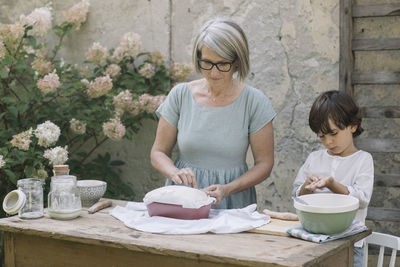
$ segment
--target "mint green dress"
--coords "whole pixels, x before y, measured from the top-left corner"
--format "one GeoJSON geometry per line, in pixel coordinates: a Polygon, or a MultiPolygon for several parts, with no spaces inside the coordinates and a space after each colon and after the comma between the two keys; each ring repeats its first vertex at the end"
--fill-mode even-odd
{"type": "MultiPolygon", "coordinates": [[[[177,141],[179,155],[175,163],[176,168],[191,168],[195,174],[197,183],[199,188],[204,188],[214,184],[227,184],[243,174],[247,171],[246,156],[249,144],[249,136],[259,130],[274,118],[276,114],[267,97],[260,91],[247,85],[237,99],[230,105],[219,107],[202,106],[197,103],[193,97],[188,83],[182,83],[175,86],[170,92],[164,103],[156,111],[158,117],[162,116],[166,121],[178,130],[177,141]]],[[[252,187],[224,198],[216,208],[228,209],[233,208],[242,208],[257,202],[255,187],[252,187]]],[[[174,184],[171,180],[167,178],[166,185],[174,184]]]]}

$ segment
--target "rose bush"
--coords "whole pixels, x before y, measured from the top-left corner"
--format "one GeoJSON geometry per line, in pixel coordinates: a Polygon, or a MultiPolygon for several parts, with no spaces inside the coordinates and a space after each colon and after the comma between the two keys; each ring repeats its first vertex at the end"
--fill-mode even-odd
{"type": "Polygon", "coordinates": [[[56,44],[50,51],[47,44],[40,42],[52,27],[52,13],[49,7],[36,8],[29,16],[21,15],[20,19],[13,24],[0,24],[0,172],[3,194],[15,187],[18,179],[28,177],[37,177],[45,179],[52,175],[52,165],[61,164],[70,164],[71,173],[78,175],[78,179],[107,179],[108,184],[107,197],[124,195],[128,200],[134,196],[132,190],[121,182],[117,166],[124,164],[123,159],[110,159],[109,153],[99,154],[95,158],[93,153],[107,140],[116,141],[126,138],[131,139],[138,130],[144,118],[154,118],[154,112],[174,83],[186,80],[191,73],[191,65],[175,63],[166,66],[165,57],[158,51],[150,53],[142,50],[141,36],[132,32],[125,33],[116,49],[108,49],[97,42],[87,49],[85,62],[78,64],[69,63],[57,55],[63,44],[63,40],[86,21],[89,10],[89,2],[84,0],[63,12],[64,21],[53,27],[54,33],[59,37],[56,44]]]}

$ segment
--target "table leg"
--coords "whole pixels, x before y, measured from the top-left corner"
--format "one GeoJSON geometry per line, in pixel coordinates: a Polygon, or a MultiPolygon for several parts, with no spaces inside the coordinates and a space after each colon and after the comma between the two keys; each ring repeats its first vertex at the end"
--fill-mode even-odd
{"type": "Polygon", "coordinates": [[[15,250],[14,237],[12,233],[8,232],[4,232],[4,260],[5,266],[10,267],[15,267],[15,250]]]}

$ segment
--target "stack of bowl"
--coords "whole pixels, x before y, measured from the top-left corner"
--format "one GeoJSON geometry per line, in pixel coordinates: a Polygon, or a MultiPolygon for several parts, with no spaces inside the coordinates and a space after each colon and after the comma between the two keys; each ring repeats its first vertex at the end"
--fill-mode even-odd
{"type": "Polygon", "coordinates": [[[316,194],[311,194],[299,196],[300,200],[301,201],[294,199],[294,205],[302,225],[305,230],[311,233],[330,235],[335,235],[344,232],[352,223],[359,207],[359,200],[356,198],[348,195],[327,193],[318,193],[316,194]]]}

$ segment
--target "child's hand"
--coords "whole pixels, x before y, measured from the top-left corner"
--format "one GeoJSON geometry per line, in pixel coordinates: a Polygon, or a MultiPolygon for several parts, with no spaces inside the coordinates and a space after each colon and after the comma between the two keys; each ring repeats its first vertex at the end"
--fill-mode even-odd
{"type": "Polygon", "coordinates": [[[308,176],[307,176],[305,189],[306,189],[313,192],[314,191],[317,189],[322,189],[320,188],[328,187],[328,185],[332,183],[333,179],[332,177],[322,178],[312,175],[308,176]]]}

